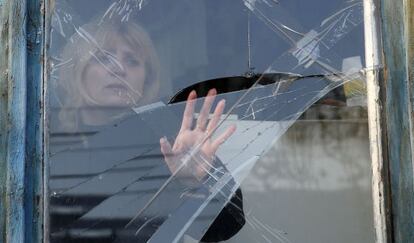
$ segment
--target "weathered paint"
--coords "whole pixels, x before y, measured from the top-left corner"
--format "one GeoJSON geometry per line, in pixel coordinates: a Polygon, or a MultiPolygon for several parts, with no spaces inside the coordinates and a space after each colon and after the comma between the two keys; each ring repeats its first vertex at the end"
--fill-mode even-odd
{"type": "MultiPolygon", "coordinates": [[[[413,86],[414,78],[414,11],[414,0],[407,0],[406,11],[406,25],[407,25],[406,29],[408,38],[407,49],[408,74],[410,83],[409,84],[410,97],[411,107],[411,120],[414,121],[414,106],[411,104],[414,104],[414,84],[413,86]]],[[[411,130],[413,134],[413,127],[411,130]]],[[[414,141],[412,139],[412,144],[414,141]]],[[[412,145],[414,148],[413,144],[412,145]]]]}
{"type": "Polygon", "coordinates": [[[408,38],[407,47],[407,54],[409,65],[409,71],[410,69],[409,77],[412,77],[413,73],[412,73],[414,66],[414,62],[410,61],[414,56],[414,52],[413,54],[414,48],[414,15],[412,12],[414,9],[414,1],[412,0],[406,0],[406,8],[405,12],[406,18],[406,29],[408,38]]]}
{"type": "Polygon", "coordinates": [[[2,74],[0,78],[0,185],[1,200],[0,209],[0,225],[1,237],[0,242],[41,242],[41,231],[42,219],[41,214],[42,204],[41,199],[42,192],[41,188],[42,174],[42,146],[43,134],[42,129],[43,106],[41,102],[43,89],[42,82],[42,36],[43,22],[41,12],[41,1],[9,0],[3,2],[0,14],[1,27],[0,36],[0,70],[2,74]]]}
{"type": "MultiPolygon", "coordinates": [[[[409,115],[411,119],[411,124],[410,122],[411,128],[410,130],[411,134],[411,152],[412,150],[411,159],[411,173],[414,174],[414,164],[413,166],[414,160],[414,128],[413,124],[414,118],[414,11],[414,0],[406,0],[405,13],[406,18],[405,19],[406,24],[407,40],[407,59],[409,87],[408,89],[409,93],[409,102],[410,104],[409,115]]],[[[414,225],[414,202],[411,202],[411,216],[410,214],[411,220],[411,225],[414,225]]],[[[414,226],[411,229],[411,240],[414,240],[414,226]]],[[[411,178],[413,185],[414,183],[414,175],[411,178]]]]}
{"type": "Polygon", "coordinates": [[[6,163],[7,151],[6,153],[7,145],[7,115],[8,79],[8,38],[9,34],[8,13],[8,3],[2,5],[2,8],[0,8],[0,22],[1,20],[0,29],[0,236],[0,242],[5,242],[5,231],[6,209],[5,205],[6,201],[6,187],[4,182],[6,181],[7,161],[6,163]]]}
{"type": "MultiPolygon", "coordinates": [[[[51,22],[52,14],[54,10],[54,0],[42,0],[44,4],[43,10],[41,14],[45,15],[44,16],[44,36],[43,53],[44,63],[42,71],[43,71],[43,85],[44,83],[43,95],[44,97],[49,97],[49,91],[48,87],[50,71],[50,67],[48,59],[48,48],[50,45],[51,37],[51,22]]],[[[43,159],[43,217],[43,242],[49,242],[49,231],[50,227],[49,216],[49,202],[48,197],[49,193],[48,186],[49,171],[47,166],[48,164],[48,156],[44,156],[43,159]]],[[[49,107],[46,102],[47,99],[45,98],[45,104],[43,108],[44,118],[44,131],[43,154],[47,155],[49,150],[48,151],[49,141],[49,128],[47,124],[49,124],[48,117],[49,111],[49,107]]]]}
{"type": "Polygon", "coordinates": [[[368,118],[369,126],[370,148],[372,167],[372,189],[373,207],[376,241],[378,243],[384,243],[391,242],[392,219],[390,213],[390,199],[389,182],[387,161],[384,158],[384,154],[382,150],[384,133],[383,125],[385,124],[381,118],[382,110],[382,106],[380,100],[380,82],[383,78],[381,59],[381,46],[379,33],[380,33],[378,21],[379,13],[379,1],[375,0],[364,0],[365,57],[366,67],[374,67],[368,69],[366,74],[367,88],[368,118]]]}
{"type": "Polygon", "coordinates": [[[42,215],[43,203],[43,149],[44,141],[43,122],[44,114],[43,109],[44,105],[43,92],[43,77],[42,68],[44,63],[43,59],[44,55],[44,28],[43,1],[39,0],[32,0],[27,3],[27,91],[27,107],[27,111],[26,140],[25,192],[24,196],[25,206],[25,238],[27,243],[41,242],[42,237],[43,213],[42,215]]]}
{"type": "Polygon", "coordinates": [[[407,43],[409,43],[407,36],[405,16],[406,0],[381,0],[382,33],[384,56],[384,61],[386,68],[384,83],[381,85],[385,92],[382,98],[385,107],[383,115],[387,126],[382,127],[386,130],[387,136],[384,151],[388,158],[389,162],[390,181],[392,200],[393,234],[393,242],[412,242],[414,238],[414,201],[413,178],[412,129],[410,91],[412,84],[409,79],[409,66],[407,53],[407,43]]]}
{"type": "Polygon", "coordinates": [[[10,3],[9,26],[9,48],[10,48],[8,65],[10,70],[10,75],[8,81],[9,86],[8,101],[8,119],[7,158],[6,205],[7,209],[6,222],[6,242],[24,242],[24,236],[25,228],[24,220],[25,216],[24,211],[24,188],[25,168],[26,114],[26,93],[27,89],[26,82],[26,1],[13,1],[10,3]]]}

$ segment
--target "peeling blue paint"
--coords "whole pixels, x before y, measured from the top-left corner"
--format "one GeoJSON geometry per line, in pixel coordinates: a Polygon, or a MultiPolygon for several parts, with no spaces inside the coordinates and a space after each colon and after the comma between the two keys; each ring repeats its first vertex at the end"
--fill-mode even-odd
{"type": "Polygon", "coordinates": [[[0,19],[1,23],[0,40],[0,72],[5,75],[0,75],[0,143],[0,233],[1,235],[0,242],[5,242],[6,231],[5,227],[6,223],[6,188],[5,184],[7,173],[7,163],[6,159],[7,153],[6,154],[7,142],[7,105],[8,89],[7,85],[8,75],[7,71],[8,67],[8,49],[7,45],[8,41],[8,15],[4,5],[1,6],[5,8],[0,8],[0,19]]]}
{"type": "Polygon", "coordinates": [[[409,87],[413,85],[409,78],[409,66],[411,66],[407,61],[407,47],[409,39],[406,32],[405,11],[407,6],[403,0],[382,0],[382,24],[384,52],[385,63],[387,72],[386,73],[384,86],[385,92],[385,114],[387,137],[388,141],[386,150],[388,151],[392,206],[393,228],[393,242],[411,242],[414,238],[414,197],[412,149],[411,145],[413,138],[410,130],[412,126],[410,116],[411,116],[410,89],[409,87]]]}
{"type": "Polygon", "coordinates": [[[42,0],[28,1],[24,0],[0,1],[1,11],[1,24],[0,43],[1,47],[0,68],[2,75],[0,79],[0,179],[0,229],[1,235],[0,242],[41,242],[41,230],[42,219],[41,215],[42,203],[41,199],[42,159],[42,142],[43,136],[41,119],[43,106],[41,102],[42,98],[42,67],[41,56],[43,48],[42,43],[38,41],[38,33],[42,34],[43,23],[41,9],[42,0]]]}
{"type": "Polygon", "coordinates": [[[6,199],[7,213],[6,236],[7,242],[24,242],[24,220],[25,216],[24,211],[24,201],[25,153],[25,147],[26,135],[25,131],[26,123],[26,93],[27,89],[26,82],[26,17],[26,1],[13,1],[10,6],[10,36],[11,40],[10,47],[10,61],[9,65],[10,69],[8,107],[8,126],[7,155],[8,166],[7,171],[7,190],[6,199]]]}
{"type": "Polygon", "coordinates": [[[43,146],[43,102],[42,98],[43,90],[43,78],[42,74],[43,56],[43,16],[41,13],[41,6],[42,2],[39,0],[32,0],[27,3],[27,89],[27,111],[27,116],[26,137],[27,135],[26,143],[25,190],[24,198],[25,204],[25,238],[27,243],[41,242],[42,236],[42,225],[43,221],[42,212],[42,191],[43,146]]]}

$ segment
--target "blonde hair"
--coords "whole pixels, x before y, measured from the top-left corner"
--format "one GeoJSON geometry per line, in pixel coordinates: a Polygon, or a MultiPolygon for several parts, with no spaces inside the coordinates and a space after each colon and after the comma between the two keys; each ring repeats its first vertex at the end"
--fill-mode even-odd
{"type": "Polygon", "coordinates": [[[55,84],[55,91],[59,101],[61,109],[59,113],[59,117],[60,125],[67,128],[76,129],[78,125],[83,122],[79,116],[79,108],[86,107],[100,106],[85,91],[82,84],[83,76],[85,70],[91,59],[95,58],[94,53],[98,51],[103,51],[102,46],[107,42],[116,38],[120,38],[139,54],[145,64],[146,74],[144,85],[144,91],[137,105],[143,105],[154,101],[160,89],[159,70],[160,70],[159,63],[154,47],[150,38],[146,31],[138,24],[121,22],[114,20],[108,20],[102,23],[92,22],[76,29],[76,33],[70,38],[63,50],[61,57],[63,63],[59,70],[59,78],[55,84]]]}

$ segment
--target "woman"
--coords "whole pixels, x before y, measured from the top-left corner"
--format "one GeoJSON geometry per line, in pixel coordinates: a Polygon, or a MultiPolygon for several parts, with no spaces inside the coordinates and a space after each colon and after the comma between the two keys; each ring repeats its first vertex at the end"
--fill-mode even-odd
{"type": "MultiPolygon", "coordinates": [[[[61,106],[59,114],[59,125],[63,131],[74,133],[81,131],[93,130],[98,131],[109,124],[114,124],[130,115],[132,108],[140,107],[156,102],[163,87],[160,83],[159,74],[160,69],[156,53],[148,34],[139,26],[132,23],[122,24],[114,20],[100,23],[92,23],[77,29],[65,47],[61,58],[65,65],[61,65],[59,79],[55,87],[55,92],[61,106]]],[[[215,154],[220,145],[226,141],[235,131],[235,125],[231,126],[213,140],[211,136],[219,122],[225,107],[225,101],[221,100],[215,107],[212,119],[208,120],[210,112],[213,105],[216,92],[213,88],[208,94],[199,113],[197,121],[193,122],[197,94],[195,90],[189,94],[182,118],[181,127],[172,145],[165,137],[160,138],[159,145],[165,163],[173,176],[182,178],[181,182],[194,188],[202,186],[201,182],[206,179],[213,164],[217,162],[215,154]],[[183,165],[184,158],[190,153],[192,157],[183,165]]],[[[244,225],[244,218],[242,208],[241,193],[239,189],[231,200],[220,213],[204,236],[203,241],[219,241],[227,239],[236,233],[244,225]]],[[[51,215],[54,220],[59,221],[58,216],[51,215]]]]}
{"type": "Polygon", "coordinates": [[[57,95],[59,97],[62,108],[59,117],[60,123],[69,129],[75,129],[80,125],[98,125],[109,123],[116,118],[120,117],[126,111],[133,107],[141,106],[155,101],[160,90],[159,71],[159,63],[153,46],[147,33],[139,26],[135,24],[119,24],[115,22],[91,23],[77,29],[62,52],[62,59],[65,64],[59,70],[59,79],[56,85],[57,95]]]}

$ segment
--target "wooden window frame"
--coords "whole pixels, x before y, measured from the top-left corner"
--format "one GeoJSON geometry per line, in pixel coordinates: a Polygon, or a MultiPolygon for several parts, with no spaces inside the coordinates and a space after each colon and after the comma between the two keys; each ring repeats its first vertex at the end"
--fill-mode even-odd
{"type": "MultiPolygon", "coordinates": [[[[46,123],[47,106],[45,102],[47,95],[47,84],[49,66],[46,59],[49,40],[49,21],[54,0],[0,0],[0,157],[0,232],[2,236],[0,242],[48,242],[46,220],[47,208],[44,207],[47,193],[45,181],[47,177],[47,131],[46,123]]],[[[413,83],[414,65],[414,19],[413,15],[414,0],[364,0],[366,56],[366,67],[379,67],[367,70],[368,103],[370,143],[373,177],[372,181],[374,220],[376,232],[376,242],[382,243],[395,242],[412,242],[414,237],[413,120],[413,111],[414,87],[413,83]]]]}

